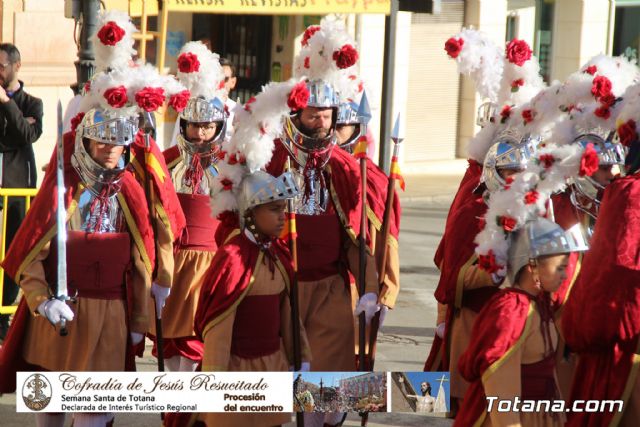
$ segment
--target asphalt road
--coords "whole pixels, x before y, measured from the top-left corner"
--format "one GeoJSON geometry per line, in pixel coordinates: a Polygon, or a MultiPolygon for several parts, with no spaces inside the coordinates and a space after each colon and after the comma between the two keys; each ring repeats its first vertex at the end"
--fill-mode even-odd
{"type": "MultiPolygon", "coordinates": [[[[444,224],[451,200],[459,179],[455,177],[448,177],[441,182],[440,194],[415,197],[406,197],[403,201],[403,211],[400,241],[401,273],[402,288],[395,309],[389,312],[380,333],[376,363],[376,371],[421,371],[433,338],[436,318],[436,303],[433,296],[438,277],[438,272],[433,262],[434,253],[444,228],[444,224]]],[[[443,426],[451,425],[451,420],[407,414],[371,414],[369,425],[375,427],[380,425],[389,426],[422,426],[426,425],[443,426]]],[[[16,414],[15,409],[15,394],[0,397],[0,424],[5,427],[22,427],[35,424],[31,414],[16,414]]],[[[115,426],[155,426],[160,425],[159,415],[117,414],[115,426]]],[[[155,361],[148,357],[139,361],[138,368],[142,370],[155,370],[155,361]]],[[[360,425],[359,418],[351,415],[345,425],[360,425]]],[[[66,425],[70,425],[70,417],[68,417],[66,425]]],[[[419,185],[419,181],[415,181],[415,185],[419,185]]],[[[146,354],[150,354],[149,348],[146,354]]]]}

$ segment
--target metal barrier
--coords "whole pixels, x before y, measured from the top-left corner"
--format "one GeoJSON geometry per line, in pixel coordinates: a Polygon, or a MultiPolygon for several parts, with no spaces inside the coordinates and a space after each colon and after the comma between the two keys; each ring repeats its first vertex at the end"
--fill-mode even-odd
{"type": "MultiPolygon", "coordinates": [[[[3,260],[6,254],[6,235],[7,229],[8,205],[9,197],[14,198],[25,198],[25,212],[29,210],[31,202],[31,197],[34,197],[37,193],[39,189],[21,188],[0,188],[0,196],[2,199],[2,204],[3,208],[2,213],[2,219],[0,251],[0,259],[3,260]]],[[[0,314],[11,314],[15,312],[18,306],[12,305],[6,306],[2,305],[4,289],[4,278],[5,274],[4,269],[0,268],[0,314]]]]}

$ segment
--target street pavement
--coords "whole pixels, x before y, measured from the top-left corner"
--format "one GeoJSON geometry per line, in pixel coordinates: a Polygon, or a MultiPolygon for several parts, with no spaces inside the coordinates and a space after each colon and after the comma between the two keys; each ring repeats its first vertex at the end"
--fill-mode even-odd
{"type": "MultiPolygon", "coordinates": [[[[403,211],[400,238],[400,250],[401,290],[395,309],[389,312],[379,334],[376,364],[376,371],[421,371],[433,339],[436,319],[436,302],[433,295],[438,279],[438,271],[433,262],[433,257],[443,231],[447,213],[467,162],[459,161],[435,162],[424,169],[427,173],[406,175],[406,192],[400,194],[403,211]]],[[[370,414],[368,426],[451,426],[451,420],[412,414],[387,413],[383,414],[370,414]]],[[[15,409],[15,394],[0,396],[0,425],[7,427],[22,427],[34,424],[32,414],[16,414],[15,409]]],[[[151,414],[117,414],[115,425],[124,427],[153,426],[161,425],[159,415],[151,414]]],[[[155,360],[150,357],[149,345],[144,359],[138,359],[138,369],[142,371],[152,371],[156,369],[155,360]]],[[[350,415],[345,426],[360,426],[360,418],[356,415],[350,415]]],[[[66,425],[71,425],[69,416],[66,425]]],[[[296,425],[292,422],[287,427],[296,425]]]]}

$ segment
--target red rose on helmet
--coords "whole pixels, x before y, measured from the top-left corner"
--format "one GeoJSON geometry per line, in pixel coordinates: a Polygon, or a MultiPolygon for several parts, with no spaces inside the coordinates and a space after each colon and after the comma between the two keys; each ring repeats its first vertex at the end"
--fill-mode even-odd
{"type": "Polygon", "coordinates": [[[310,67],[310,57],[306,56],[308,57],[305,57],[303,66],[305,67],[303,68],[309,69],[310,67]]]}
{"type": "Polygon", "coordinates": [[[199,71],[200,65],[197,55],[189,52],[185,52],[180,55],[177,60],[178,69],[180,72],[187,73],[195,72],[199,71]]]}
{"type": "Polygon", "coordinates": [[[189,99],[191,95],[189,90],[185,90],[171,96],[168,104],[178,112],[182,112],[188,103],[189,99]]]}
{"type": "Polygon", "coordinates": [[[524,79],[521,78],[519,79],[512,81],[511,85],[512,91],[517,91],[519,87],[523,86],[524,84],[524,79]]]}
{"type": "Polygon", "coordinates": [[[599,106],[594,112],[595,115],[605,120],[609,119],[611,115],[611,112],[608,106],[604,105],[599,106]]]}
{"type": "Polygon", "coordinates": [[[591,91],[592,95],[597,99],[601,99],[600,98],[611,93],[612,86],[611,82],[607,77],[603,76],[596,76],[593,81],[591,91]]]}
{"type": "Polygon", "coordinates": [[[613,93],[608,93],[600,98],[600,102],[603,106],[610,107],[614,105],[616,103],[617,99],[613,93]]]}
{"type": "Polygon", "coordinates": [[[126,88],[123,86],[117,86],[119,87],[111,88],[106,90],[103,95],[109,105],[114,108],[120,108],[126,105],[127,101],[128,101],[126,88]]]}
{"type": "Polygon", "coordinates": [[[333,52],[333,59],[336,63],[337,67],[341,69],[345,69],[350,67],[354,65],[357,61],[359,57],[358,51],[350,44],[346,44],[339,50],[333,52]]]}
{"type": "Polygon", "coordinates": [[[500,113],[501,119],[501,123],[503,123],[504,124],[511,114],[512,108],[510,105],[505,105],[502,109],[500,113]]]}
{"type": "Polygon", "coordinates": [[[81,122],[85,114],[81,112],[79,113],[71,119],[71,131],[74,133],[81,122]]]}
{"type": "Polygon", "coordinates": [[[525,193],[524,201],[526,205],[530,205],[534,203],[538,200],[539,196],[539,194],[536,190],[532,190],[525,193]]]}
{"type": "Polygon", "coordinates": [[[518,66],[521,66],[527,61],[531,58],[532,51],[528,44],[523,40],[514,39],[510,41],[507,45],[506,50],[506,55],[509,62],[514,64],[518,66]]]}
{"type": "Polygon", "coordinates": [[[223,187],[223,190],[230,191],[233,187],[233,183],[230,179],[226,178],[225,178],[220,181],[220,182],[223,187]]]}
{"type": "Polygon", "coordinates": [[[597,73],[597,67],[594,65],[592,65],[588,67],[583,72],[591,75],[595,75],[596,71],[597,73]]]}
{"type": "Polygon", "coordinates": [[[620,141],[624,146],[629,147],[634,141],[638,139],[638,135],[636,131],[636,123],[634,120],[630,119],[618,127],[617,131],[620,141]]]}
{"type": "Polygon", "coordinates": [[[506,216],[502,216],[498,218],[498,224],[502,227],[504,231],[509,232],[510,232],[514,231],[516,226],[517,226],[517,222],[514,218],[506,216]]]}
{"type": "Polygon", "coordinates": [[[287,102],[288,107],[293,111],[297,111],[306,108],[309,98],[309,92],[306,86],[305,82],[298,82],[293,88],[289,95],[287,102]]]}
{"type": "Polygon", "coordinates": [[[445,50],[450,57],[454,59],[458,57],[463,47],[464,43],[464,39],[460,38],[456,39],[452,37],[445,42],[445,50]]]}
{"type": "Polygon", "coordinates": [[[112,21],[109,21],[98,31],[97,36],[101,42],[105,45],[111,46],[115,46],[118,42],[122,40],[125,34],[125,30],[118,26],[116,22],[112,21]]]}
{"type": "Polygon", "coordinates": [[[84,84],[84,91],[85,93],[89,93],[91,89],[91,83],[92,82],[88,81],[84,84]]]}
{"type": "Polygon", "coordinates": [[[490,274],[497,272],[503,267],[497,264],[493,250],[489,250],[487,254],[478,256],[478,264],[480,268],[490,274]]]}
{"type": "Polygon", "coordinates": [[[157,110],[163,103],[165,99],[164,93],[164,89],[160,88],[146,87],[136,93],[135,98],[137,104],[147,112],[152,112],[157,110]]]}
{"type": "Polygon", "coordinates": [[[525,124],[527,124],[533,121],[534,117],[534,114],[532,110],[530,109],[525,109],[527,110],[523,110],[521,114],[524,120],[525,124]]]}
{"type": "Polygon", "coordinates": [[[579,176],[591,176],[594,172],[598,170],[599,164],[598,156],[596,151],[593,147],[593,144],[589,143],[586,147],[581,159],[580,164],[579,176]]]}
{"type": "Polygon", "coordinates": [[[321,29],[321,27],[316,25],[314,26],[310,26],[305,30],[301,43],[302,46],[307,46],[309,40],[315,33],[321,29]]]}
{"type": "Polygon", "coordinates": [[[555,162],[555,158],[553,155],[549,154],[544,154],[539,157],[539,161],[543,166],[546,169],[550,168],[555,162]]]}

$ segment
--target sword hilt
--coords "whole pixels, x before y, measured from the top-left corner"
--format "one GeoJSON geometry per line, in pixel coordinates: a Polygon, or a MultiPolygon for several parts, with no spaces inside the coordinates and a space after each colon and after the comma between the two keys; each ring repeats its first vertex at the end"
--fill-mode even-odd
{"type": "MultiPolygon", "coordinates": [[[[66,337],[68,334],[67,324],[67,320],[63,318],[61,318],[59,324],[60,325],[59,334],[62,337],[66,337]]],[[[63,296],[53,297],[50,299],[57,299],[63,302],[70,301],[73,303],[77,303],[77,290],[74,296],[63,296]]]]}

